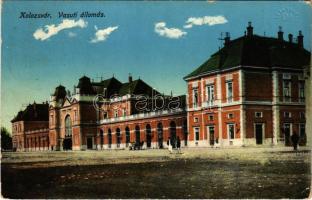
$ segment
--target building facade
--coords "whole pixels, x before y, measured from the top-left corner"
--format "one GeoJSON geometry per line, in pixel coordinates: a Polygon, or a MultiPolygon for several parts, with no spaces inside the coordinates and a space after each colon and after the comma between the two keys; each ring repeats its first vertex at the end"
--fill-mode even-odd
{"type": "Polygon", "coordinates": [[[231,41],[228,32],[224,40],[224,47],[214,54],[203,64],[184,78],[187,82],[188,92],[188,108],[187,116],[188,122],[189,146],[233,146],[256,145],[275,145],[280,144],[287,145],[291,144],[290,138],[293,133],[299,134],[301,144],[305,144],[307,140],[305,129],[305,94],[304,67],[310,65],[310,53],[303,48],[303,37],[300,31],[297,39],[298,43],[294,43],[290,33],[288,42],[283,39],[283,33],[280,28],[277,38],[264,37],[253,34],[253,28],[250,22],[244,36],[231,41]]]}
{"type": "Polygon", "coordinates": [[[168,96],[161,94],[140,79],[134,81],[130,75],[128,82],[122,83],[114,77],[100,82],[91,82],[90,78],[83,76],[71,96],[63,86],[58,86],[51,98],[49,112],[49,127],[50,149],[55,150],[72,150],[99,149],[123,149],[128,148],[130,144],[143,144],[142,148],[162,148],[167,146],[167,142],[169,138],[174,145],[178,137],[182,142],[187,136],[185,102],[185,96],[168,96]]]}
{"type": "Polygon", "coordinates": [[[49,107],[48,102],[40,104],[34,102],[33,104],[29,104],[26,108],[18,113],[11,122],[12,124],[12,137],[13,149],[17,151],[27,151],[44,150],[48,150],[49,146],[49,132],[48,109],[49,107]]]}
{"type": "Polygon", "coordinates": [[[311,87],[304,79],[311,76],[303,69],[309,69],[311,53],[303,48],[303,36],[300,31],[295,44],[292,34],[288,34],[288,41],[284,40],[283,32],[280,27],[277,38],[271,38],[253,34],[253,26],[249,23],[244,36],[232,40],[227,32],[224,41],[224,46],[215,53],[205,62],[183,79],[187,82],[187,95],[175,96],[162,94],[140,79],[133,80],[131,75],[126,83],[122,83],[114,77],[96,82],[85,76],[81,78],[71,94],[63,85],[57,87],[51,96],[49,104],[36,104],[30,105],[12,120],[13,144],[17,150],[48,150],[125,149],[134,145],[143,148],[166,148],[170,142],[174,147],[180,139],[182,147],[216,147],[266,145],[291,145],[290,136],[297,133],[300,137],[300,144],[304,145],[309,141],[306,132],[306,111],[312,107],[305,108],[305,90],[311,87]]]}

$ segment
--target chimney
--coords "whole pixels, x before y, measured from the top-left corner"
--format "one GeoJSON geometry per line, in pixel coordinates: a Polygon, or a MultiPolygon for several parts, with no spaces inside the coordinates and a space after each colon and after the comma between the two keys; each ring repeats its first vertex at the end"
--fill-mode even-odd
{"type": "Polygon", "coordinates": [[[282,28],[283,27],[279,26],[278,36],[278,40],[283,41],[283,33],[282,28]]]}
{"type": "Polygon", "coordinates": [[[224,46],[227,46],[229,44],[230,40],[230,33],[228,32],[226,32],[226,35],[224,39],[224,46]]]}
{"type": "Polygon", "coordinates": [[[250,37],[253,35],[253,27],[251,26],[251,22],[248,22],[247,32],[247,36],[250,37]]]}
{"type": "Polygon", "coordinates": [[[299,34],[297,37],[298,45],[300,48],[303,48],[303,39],[304,35],[303,37],[302,32],[300,29],[299,34]]]}
{"type": "Polygon", "coordinates": [[[132,81],[132,76],[129,72],[128,81],[130,84],[132,81]]]}
{"type": "Polygon", "coordinates": [[[293,41],[293,35],[292,34],[288,34],[289,43],[292,43],[293,41]]]}

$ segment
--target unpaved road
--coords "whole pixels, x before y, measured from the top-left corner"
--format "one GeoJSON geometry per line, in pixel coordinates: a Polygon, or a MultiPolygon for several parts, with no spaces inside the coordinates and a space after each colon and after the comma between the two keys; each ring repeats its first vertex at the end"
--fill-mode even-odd
{"type": "Polygon", "coordinates": [[[295,153],[288,148],[244,148],[242,149],[191,149],[183,150],[183,154],[170,154],[165,150],[123,151],[95,151],[73,152],[41,152],[19,153],[2,153],[2,196],[9,198],[193,198],[306,198],[310,191],[310,151],[302,151],[295,153]]]}

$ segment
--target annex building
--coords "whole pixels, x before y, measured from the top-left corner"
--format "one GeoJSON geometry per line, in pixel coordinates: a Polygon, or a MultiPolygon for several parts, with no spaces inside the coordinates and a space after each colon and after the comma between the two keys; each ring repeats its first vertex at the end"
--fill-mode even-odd
{"type": "Polygon", "coordinates": [[[12,120],[13,147],[19,151],[50,150],[125,149],[133,144],[142,148],[167,148],[168,140],[174,147],[177,140],[181,141],[181,147],[213,147],[263,145],[291,145],[290,136],[295,133],[300,136],[300,144],[305,145],[309,139],[306,134],[305,93],[307,73],[303,70],[310,66],[310,54],[303,46],[303,36],[300,31],[295,43],[292,34],[288,34],[288,40],[284,39],[282,29],[278,31],[277,38],[264,37],[254,34],[252,26],[249,22],[246,33],[242,36],[232,41],[228,32],[224,40],[224,46],[215,53],[205,62],[183,79],[187,82],[187,95],[175,96],[162,94],[140,79],[134,80],[130,74],[128,81],[123,83],[114,77],[96,82],[85,76],[80,78],[72,93],[68,92],[64,86],[58,85],[50,98],[50,102],[41,104],[35,103],[29,105],[12,120]]]}

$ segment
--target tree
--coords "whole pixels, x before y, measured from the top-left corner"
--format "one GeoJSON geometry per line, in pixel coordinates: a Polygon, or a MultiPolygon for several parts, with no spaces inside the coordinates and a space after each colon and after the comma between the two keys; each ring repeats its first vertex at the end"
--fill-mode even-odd
{"type": "Polygon", "coordinates": [[[1,150],[12,150],[12,138],[9,132],[5,127],[1,127],[1,150]]]}

